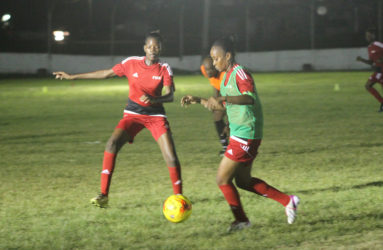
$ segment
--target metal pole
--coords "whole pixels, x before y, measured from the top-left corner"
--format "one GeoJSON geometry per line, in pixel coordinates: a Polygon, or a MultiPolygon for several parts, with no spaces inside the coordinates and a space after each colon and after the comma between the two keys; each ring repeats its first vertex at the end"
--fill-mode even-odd
{"type": "Polygon", "coordinates": [[[310,13],[310,49],[315,49],[315,14],[316,16],[315,7],[315,0],[311,0],[310,11],[311,15],[310,13]]]}
{"type": "Polygon", "coordinates": [[[203,20],[202,31],[202,54],[204,55],[208,52],[209,40],[209,34],[210,12],[210,0],[204,0],[203,20]]]}
{"type": "Polygon", "coordinates": [[[383,23],[382,25],[383,20],[383,16],[382,18],[383,12],[382,14],[383,10],[383,0],[378,0],[378,19],[377,17],[378,25],[378,40],[381,41],[382,41],[383,37],[382,31],[383,27],[382,29],[383,23]]]}
{"type": "Polygon", "coordinates": [[[93,30],[93,0],[88,0],[88,26],[91,31],[93,30]]]}
{"type": "Polygon", "coordinates": [[[115,0],[114,2],[113,0],[113,6],[111,14],[110,25],[111,23],[110,30],[110,55],[112,58],[114,54],[115,36],[115,14],[117,9],[118,1],[119,0],[115,0]]]}
{"type": "Polygon", "coordinates": [[[245,13],[246,19],[245,24],[246,28],[245,41],[245,45],[246,51],[250,51],[250,20],[250,9],[248,5],[246,8],[245,6],[245,13]]]}
{"type": "Polygon", "coordinates": [[[182,2],[180,7],[179,20],[179,58],[182,60],[184,52],[184,13],[185,7],[183,2],[182,2]]]}
{"type": "Polygon", "coordinates": [[[53,31],[52,24],[52,20],[54,8],[55,8],[56,0],[51,0],[53,1],[48,1],[48,5],[47,22],[47,53],[48,57],[47,68],[48,71],[51,71],[52,65],[52,29],[53,31]]]}

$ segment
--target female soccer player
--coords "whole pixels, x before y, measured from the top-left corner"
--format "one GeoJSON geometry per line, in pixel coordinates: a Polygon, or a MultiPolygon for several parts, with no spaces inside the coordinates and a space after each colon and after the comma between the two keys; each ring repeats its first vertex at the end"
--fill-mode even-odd
{"type": "Polygon", "coordinates": [[[252,163],[256,156],[261,143],[263,127],[263,119],[261,103],[251,74],[241,66],[235,62],[235,54],[233,41],[227,38],[217,40],[213,45],[210,52],[215,68],[219,71],[226,71],[220,90],[221,96],[206,99],[189,95],[183,97],[181,100],[181,106],[198,103],[210,110],[223,110],[225,104],[230,128],[230,138],[228,147],[219,165],[216,181],[225,198],[228,203],[235,218],[235,220],[228,229],[229,232],[244,229],[251,225],[242,207],[239,194],[232,181],[235,179],[236,184],[240,188],[274,200],[285,206],[285,210],[289,224],[293,223],[297,215],[297,207],[299,203],[299,198],[294,195],[290,196],[269,185],[262,180],[251,176],[251,171],[252,163]]]}
{"type": "Polygon", "coordinates": [[[114,130],[106,145],[103,162],[103,168],[101,174],[101,193],[96,197],[91,199],[91,203],[99,207],[106,207],[108,203],[108,199],[109,189],[117,155],[119,151],[126,142],[133,143],[134,137],[144,128],[149,129],[152,135],[158,144],[168,168],[173,187],[174,194],[182,194],[181,170],[171,133],[162,103],[173,101],[174,85],[172,71],[169,65],[158,61],[162,46],[162,38],[158,32],[153,32],[146,35],[144,47],[145,57],[129,57],[112,68],[88,73],[71,75],[64,72],[53,72],[57,79],[102,79],[117,76],[126,76],[129,82],[129,99],[122,118],[114,130]],[[164,89],[164,93],[162,96],[162,89],[164,89]]]}
{"type": "MultiPolygon", "coordinates": [[[[224,72],[218,72],[213,65],[213,62],[210,56],[208,56],[203,59],[202,64],[200,67],[201,72],[206,79],[207,77],[214,90],[214,96],[216,97],[220,96],[220,84],[224,76],[224,72]]],[[[226,150],[228,143],[228,128],[225,121],[224,121],[226,113],[225,110],[213,110],[213,118],[215,126],[222,148],[222,149],[219,153],[220,156],[223,156],[226,150]]]]}
{"type": "Polygon", "coordinates": [[[370,76],[365,85],[366,90],[380,103],[380,106],[378,112],[383,112],[383,98],[379,92],[373,87],[378,81],[383,88],[383,43],[375,40],[375,33],[376,33],[375,29],[368,29],[365,34],[366,42],[370,43],[368,47],[368,59],[363,58],[359,56],[356,59],[356,60],[367,64],[373,66],[375,72],[370,76]]]}

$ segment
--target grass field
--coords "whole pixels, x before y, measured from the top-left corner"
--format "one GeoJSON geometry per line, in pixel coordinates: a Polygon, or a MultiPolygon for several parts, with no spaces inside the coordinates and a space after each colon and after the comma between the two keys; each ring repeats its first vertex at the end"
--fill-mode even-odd
{"type": "Polygon", "coordinates": [[[210,113],[199,106],[180,108],[179,101],[183,94],[209,96],[212,92],[206,80],[199,76],[176,76],[176,98],[174,103],[165,104],[183,170],[184,192],[193,202],[193,213],[187,222],[176,224],[169,223],[162,215],[162,203],[172,192],[167,170],[158,147],[147,131],[143,131],[136,139],[134,144],[125,146],[119,155],[110,194],[110,209],[101,209],[90,206],[89,200],[99,192],[99,181],[104,145],[121,116],[128,92],[127,82],[123,78],[100,81],[56,81],[52,79],[0,79],[0,249],[271,249],[383,249],[383,167],[382,163],[383,143],[383,114],[377,112],[379,105],[363,88],[369,72],[332,72],[328,73],[283,73],[254,75],[263,105],[265,119],[264,138],[259,155],[253,166],[253,174],[282,190],[300,196],[302,202],[296,224],[288,225],[281,205],[273,201],[244,191],[240,191],[244,207],[253,225],[247,230],[231,234],[225,232],[233,218],[225,201],[215,182],[215,174],[220,159],[217,154],[220,148],[210,113]],[[336,83],[340,90],[334,90],[336,83]]]}

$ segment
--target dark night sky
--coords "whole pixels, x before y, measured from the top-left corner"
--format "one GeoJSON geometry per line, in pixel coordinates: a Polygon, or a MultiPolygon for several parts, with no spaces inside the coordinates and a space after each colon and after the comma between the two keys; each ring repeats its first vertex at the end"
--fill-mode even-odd
{"type": "MultiPolygon", "coordinates": [[[[48,11],[52,2],[56,2],[52,17],[52,29],[66,29],[72,34],[63,44],[52,43],[52,53],[90,54],[111,54],[111,26],[115,31],[115,44],[112,54],[141,54],[143,38],[146,32],[159,28],[165,39],[165,55],[174,56],[181,54],[199,54],[203,52],[202,43],[202,33],[204,0],[55,0],[0,0],[0,14],[9,13],[13,15],[9,26],[3,24],[0,35],[0,51],[47,53],[48,43],[48,11]],[[114,25],[111,24],[114,3],[117,4],[114,25]],[[183,31],[183,51],[181,51],[180,26],[183,31]],[[183,26],[179,25],[181,14],[183,18],[183,26]]],[[[237,51],[259,51],[301,49],[310,49],[310,4],[310,0],[212,0],[209,15],[209,45],[216,39],[224,35],[233,34],[237,37],[237,51]]],[[[315,14],[315,48],[352,47],[365,46],[364,31],[367,27],[378,26],[378,0],[314,0],[314,7],[324,6],[329,10],[325,16],[315,14]]]]}

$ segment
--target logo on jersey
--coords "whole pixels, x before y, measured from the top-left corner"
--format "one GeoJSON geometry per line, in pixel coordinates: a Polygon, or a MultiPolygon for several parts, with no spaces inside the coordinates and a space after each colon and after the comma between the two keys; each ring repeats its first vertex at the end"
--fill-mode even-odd
{"type": "Polygon", "coordinates": [[[137,72],[133,74],[133,78],[134,77],[138,78],[138,73],[137,72]]]}
{"type": "Polygon", "coordinates": [[[233,155],[233,153],[232,149],[229,149],[227,152],[228,154],[233,155]]]}
{"type": "Polygon", "coordinates": [[[161,80],[161,76],[152,76],[152,79],[157,80],[161,80]]]}
{"type": "Polygon", "coordinates": [[[245,145],[240,144],[242,145],[239,146],[246,152],[248,152],[248,151],[250,147],[245,145]]]}
{"type": "Polygon", "coordinates": [[[109,175],[111,173],[106,169],[104,170],[100,173],[105,174],[109,175]]]}
{"type": "Polygon", "coordinates": [[[375,53],[377,51],[373,50],[372,49],[371,53],[375,53]]]}

